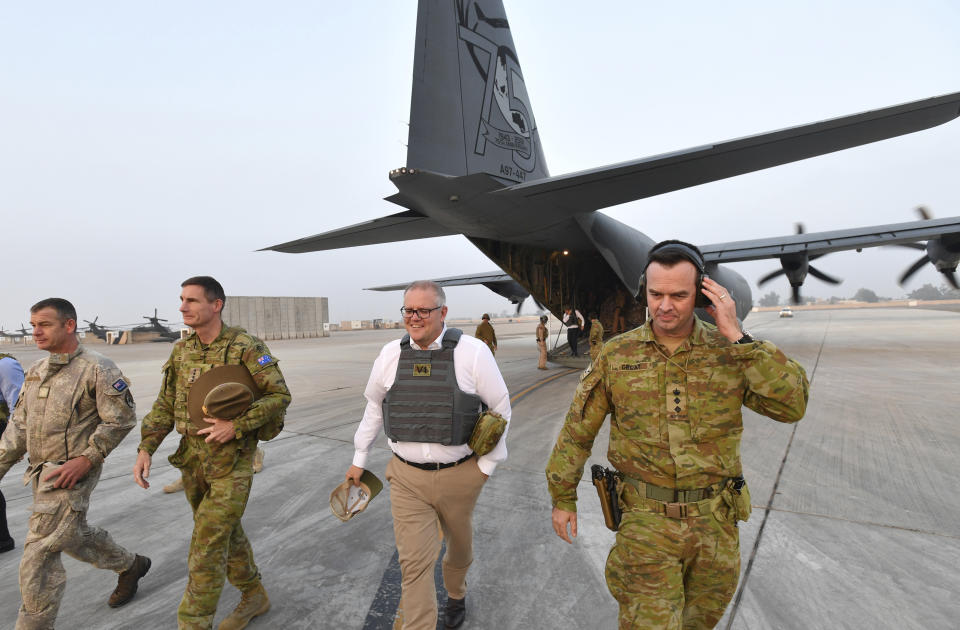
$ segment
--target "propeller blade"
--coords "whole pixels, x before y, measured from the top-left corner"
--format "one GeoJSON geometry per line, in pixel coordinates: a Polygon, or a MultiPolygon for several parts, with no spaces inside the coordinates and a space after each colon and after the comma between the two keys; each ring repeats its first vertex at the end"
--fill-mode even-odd
{"type": "Polygon", "coordinates": [[[918,206],[916,209],[917,214],[921,217],[922,220],[929,220],[933,218],[929,210],[924,206],[918,206]]]}
{"type": "Polygon", "coordinates": [[[843,281],[834,277],[828,275],[812,266],[808,266],[808,272],[815,277],[822,281],[833,284],[839,284],[843,281]]]}
{"type": "Polygon", "coordinates": [[[792,285],[792,294],[791,298],[793,304],[798,305],[801,303],[801,299],[800,288],[799,286],[793,287],[792,285]]]}
{"type": "Polygon", "coordinates": [[[955,272],[947,270],[941,272],[945,277],[949,284],[955,289],[960,290],[960,285],[958,282],[955,272]]]}
{"type": "Polygon", "coordinates": [[[771,273],[764,276],[758,280],[758,286],[762,286],[762,285],[776,277],[784,274],[785,273],[784,269],[780,269],[775,271],[771,273]]]}
{"type": "Polygon", "coordinates": [[[911,276],[923,267],[929,260],[927,256],[924,256],[919,259],[909,268],[902,274],[899,280],[899,283],[902,287],[908,279],[911,276]]]}

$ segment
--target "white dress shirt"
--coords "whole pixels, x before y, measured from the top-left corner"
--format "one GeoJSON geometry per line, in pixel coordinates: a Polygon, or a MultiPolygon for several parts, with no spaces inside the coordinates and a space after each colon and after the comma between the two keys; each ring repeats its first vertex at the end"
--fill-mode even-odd
{"type": "MultiPolygon", "coordinates": [[[[492,353],[485,343],[463,333],[453,353],[456,382],[464,393],[477,395],[488,408],[500,414],[509,424],[511,413],[509,394],[492,353]]],[[[381,432],[383,423],[382,402],[395,380],[401,350],[399,338],[385,345],[374,363],[364,394],[368,402],[354,439],[356,451],[352,462],[356,467],[365,468],[370,449],[381,432]]],[[[446,463],[455,462],[474,452],[467,444],[446,446],[436,443],[393,441],[388,438],[388,443],[393,452],[405,460],[418,463],[446,463]]],[[[507,459],[506,430],[492,452],[478,458],[479,470],[490,476],[497,464],[507,459]]],[[[421,348],[411,340],[411,347],[418,350],[439,350],[442,346],[442,338],[447,329],[445,324],[440,336],[426,348],[421,348]]]]}

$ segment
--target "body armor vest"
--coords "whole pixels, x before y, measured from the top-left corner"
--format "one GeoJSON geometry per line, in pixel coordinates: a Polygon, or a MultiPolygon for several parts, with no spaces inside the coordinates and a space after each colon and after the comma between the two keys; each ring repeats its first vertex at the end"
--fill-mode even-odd
{"type": "MultiPolygon", "coordinates": [[[[9,401],[4,400],[0,400],[0,433],[1,435],[6,426],[10,415],[9,401]]],[[[11,354],[0,353],[0,359],[8,358],[15,359],[11,354]]]]}
{"type": "Polygon", "coordinates": [[[479,396],[462,392],[457,383],[454,365],[454,351],[462,334],[460,329],[448,328],[442,339],[442,347],[438,350],[416,350],[411,345],[409,335],[403,336],[395,379],[382,404],[385,434],[394,441],[426,442],[447,445],[461,445],[468,442],[483,406],[479,396]]]}

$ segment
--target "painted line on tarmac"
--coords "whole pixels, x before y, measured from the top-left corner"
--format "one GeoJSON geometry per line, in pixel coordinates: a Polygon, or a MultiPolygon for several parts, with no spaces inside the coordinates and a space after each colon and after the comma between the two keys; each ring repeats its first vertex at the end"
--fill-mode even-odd
{"type": "MultiPolygon", "coordinates": [[[[398,554],[395,550],[384,572],[377,592],[369,609],[362,630],[390,630],[394,628],[401,596],[401,571],[398,558],[398,554]]],[[[511,397],[512,406],[538,388],[557,379],[582,370],[571,369],[550,376],[534,383],[511,397]]],[[[443,585],[441,561],[438,560],[435,566],[434,579],[439,603],[445,602],[448,595],[443,585]]],[[[438,613],[437,630],[444,629],[443,609],[441,604],[438,613]]],[[[445,545],[438,557],[442,559],[445,545]]]]}

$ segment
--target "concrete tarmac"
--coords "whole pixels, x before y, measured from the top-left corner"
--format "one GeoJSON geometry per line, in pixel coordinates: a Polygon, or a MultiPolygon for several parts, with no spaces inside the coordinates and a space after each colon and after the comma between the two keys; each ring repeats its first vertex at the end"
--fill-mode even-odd
{"type": "MultiPolygon", "coordinates": [[[[803,312],[782,321],[773,313],[754,313],[745,324],[755,337],[770,339],[805,366],[813,384],[806,418],[796,425],[782,425],[745,410],[743,461],[755,508],[749,522],[741,524],[741,584],[719,628],[747,629],[884,628],[955,628],[960,611],[955,592],[960,579],[960,429],[955,412],[960,405],[960,313],[892,309],[803,312]]],[[[265,471],[256,475],[244,522],[274,607],[249,628],[392,628],[399,587],[387,487],[363,514],[343,524],[330,513],[327,498],[352,461],[352,438],[364,408],[363,387],[379,348],[402,331],[340,332],[329,338],[270,342],[294,394],[284,433],[266,444],[265,471]]],[[[499,342],[498,361],[514,400],[508,458],[488,481],[474,513],[475,560],[470,572],[467,629],[616,628],[616,604],[606,589],[602,570],[615,534],[604,528],[595,492],[587,479],[580,487],[580,535],[572,546],[557,539],[550,526],[550,504],[543,470],[575,388],[578,372],[557,365],[546,371],[536,370],[535,323],[496,325],[499,342]]],[[[152,557],[153,566],[132,603],[116,611],[105,604],[116,576],[64,556],[68,579],[57,627],[91,629],[176,628],[176,607],[185,586],[192,519],[183,494],[165,495],[160,489],[179,475],[165,460],[175,450],[177,435],[170,435],[155,456],[149,491],[134,485],[131,473],[140,432],[136,429],[107,459],[87,517],[132,551],[152,557]]],[[[17,548],[0,556],[0,627],[12,629],[19,600],[17,573],[31,500],[20,479],[25,464],[17,464],[1,483],[17,548]]],[[[140,418],[148,411],[156,395],[170,343],[91,347],[114,358],[131,380],[140,418]]],[[[368,466],[381,478],[391,454],[381,437],[368,466]]],[[[237,604],[240,594],[227,584],[219,606],[218,623],[237,604]]],[[[605,463],[606,428],[597,439],[591,463],[605,463]]],[[[4,345],[27,364],[43,353],[4,345]]]]}

